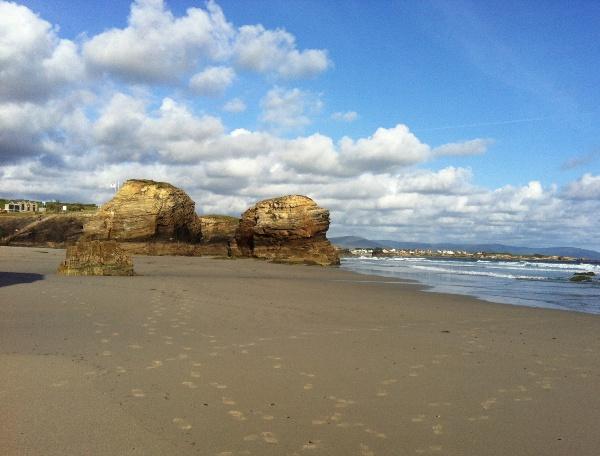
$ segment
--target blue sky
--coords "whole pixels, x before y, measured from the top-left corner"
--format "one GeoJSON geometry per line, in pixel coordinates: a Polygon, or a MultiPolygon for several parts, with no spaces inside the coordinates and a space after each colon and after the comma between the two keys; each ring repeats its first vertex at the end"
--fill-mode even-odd
{"type": "Polygon", "coordinates": [[[599,234],[600,182],[600,142],[598,134],[600,71],[600,5],[596,2],[543,2],[506,2],[220,1],[215,4],[189,0],[138,0],[134,2],[24,0],[16,3],[3,2],[5,43],[27,55],[28,66],[14,54],[0,52],[0,81],[13,92],[0,93],[0,195],[48,198],[87,198],[101,203],[111,196],[107,183],[135,176],[167,180],[185,189],[197,202],[199,212],[217,211],[235,214],[257,199],[282,193],[305,193],[332,210],[332,233],[426,241],[461,240],[543,245],[561,243],[588,246],[588,237],[599,234]],[[14,110],[35,119],[34,126],[6,120],[14,110]],[[79,190],[61,187],[66,167],[79,190]],[[45,37],[32,44],[28,27],[45,37]],[[35,175],[42,167],[48,175],[36,185],[35,175]]]}

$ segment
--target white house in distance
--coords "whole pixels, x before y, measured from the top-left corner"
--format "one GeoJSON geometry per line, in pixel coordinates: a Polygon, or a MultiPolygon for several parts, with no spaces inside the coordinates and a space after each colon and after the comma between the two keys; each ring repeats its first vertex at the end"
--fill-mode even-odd
{"type": "Polygon", "coordinates": [[[4,210],[7,212],[44,212],[46,208],[40,208],[36,202],[28,201],[10,201],[5,204],[4,210]]]}

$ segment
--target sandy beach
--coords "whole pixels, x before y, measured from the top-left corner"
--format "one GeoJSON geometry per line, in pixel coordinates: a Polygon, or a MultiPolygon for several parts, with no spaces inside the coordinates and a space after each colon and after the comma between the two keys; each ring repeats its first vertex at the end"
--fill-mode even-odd
{"type": "Polygon", "coordinates": [[[61,277],[54,273],[65,251],[40,248],[0,247],[0,453],[4,455],[416,455],[600,455],[600,316],[494,304],[460,296],[426,293],[416,284],[350,273],[336,268],[281,265],[252,260],[226,260],[192,257],[135,257],[136,277],[61,277]]]}

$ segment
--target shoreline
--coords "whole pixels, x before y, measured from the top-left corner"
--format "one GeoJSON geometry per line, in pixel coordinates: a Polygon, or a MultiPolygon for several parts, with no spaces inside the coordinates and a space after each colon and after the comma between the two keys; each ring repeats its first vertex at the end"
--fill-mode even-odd
{"type": "Polygon", "coordinates": [[[54,273],[65,251],[40,248],[0,247],[0,271],[12,273],[14,284],[0,287],[0,396],[6,408],[0,419],[0,445],[8,455],[100,454],[265,455],[297,454],[356,455],[436,454],[441,455],[567,454],[596,455],[598,442],[594,427],[600,415],[597,387],[600,378],[600,318],[596,315],[484,302],[472,297],[425,292],[422,284],[357,273],[338,268],[276,264],[248,259],[225,260],[202,257],[133,257],[138,277],[59,277],[54,273]]]}

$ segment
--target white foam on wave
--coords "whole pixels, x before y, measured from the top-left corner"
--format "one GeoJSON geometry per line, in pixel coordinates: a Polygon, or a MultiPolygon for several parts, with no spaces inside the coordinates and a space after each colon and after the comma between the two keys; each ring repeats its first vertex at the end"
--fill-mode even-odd
{"type": "Polygon", "coordinates": [[[547,280],[546,277],[537,276],[521,275],[506,274],[484,271],[473,271],[461,270],[449,269],[440,267],[432,266],[426,266],[416,265],[412,267],[416,269],[433,272],[437,272],[447,274],[465,275],[478,276],[486,276],[491,277],[511,279],[532,280],[547,280]]]}

